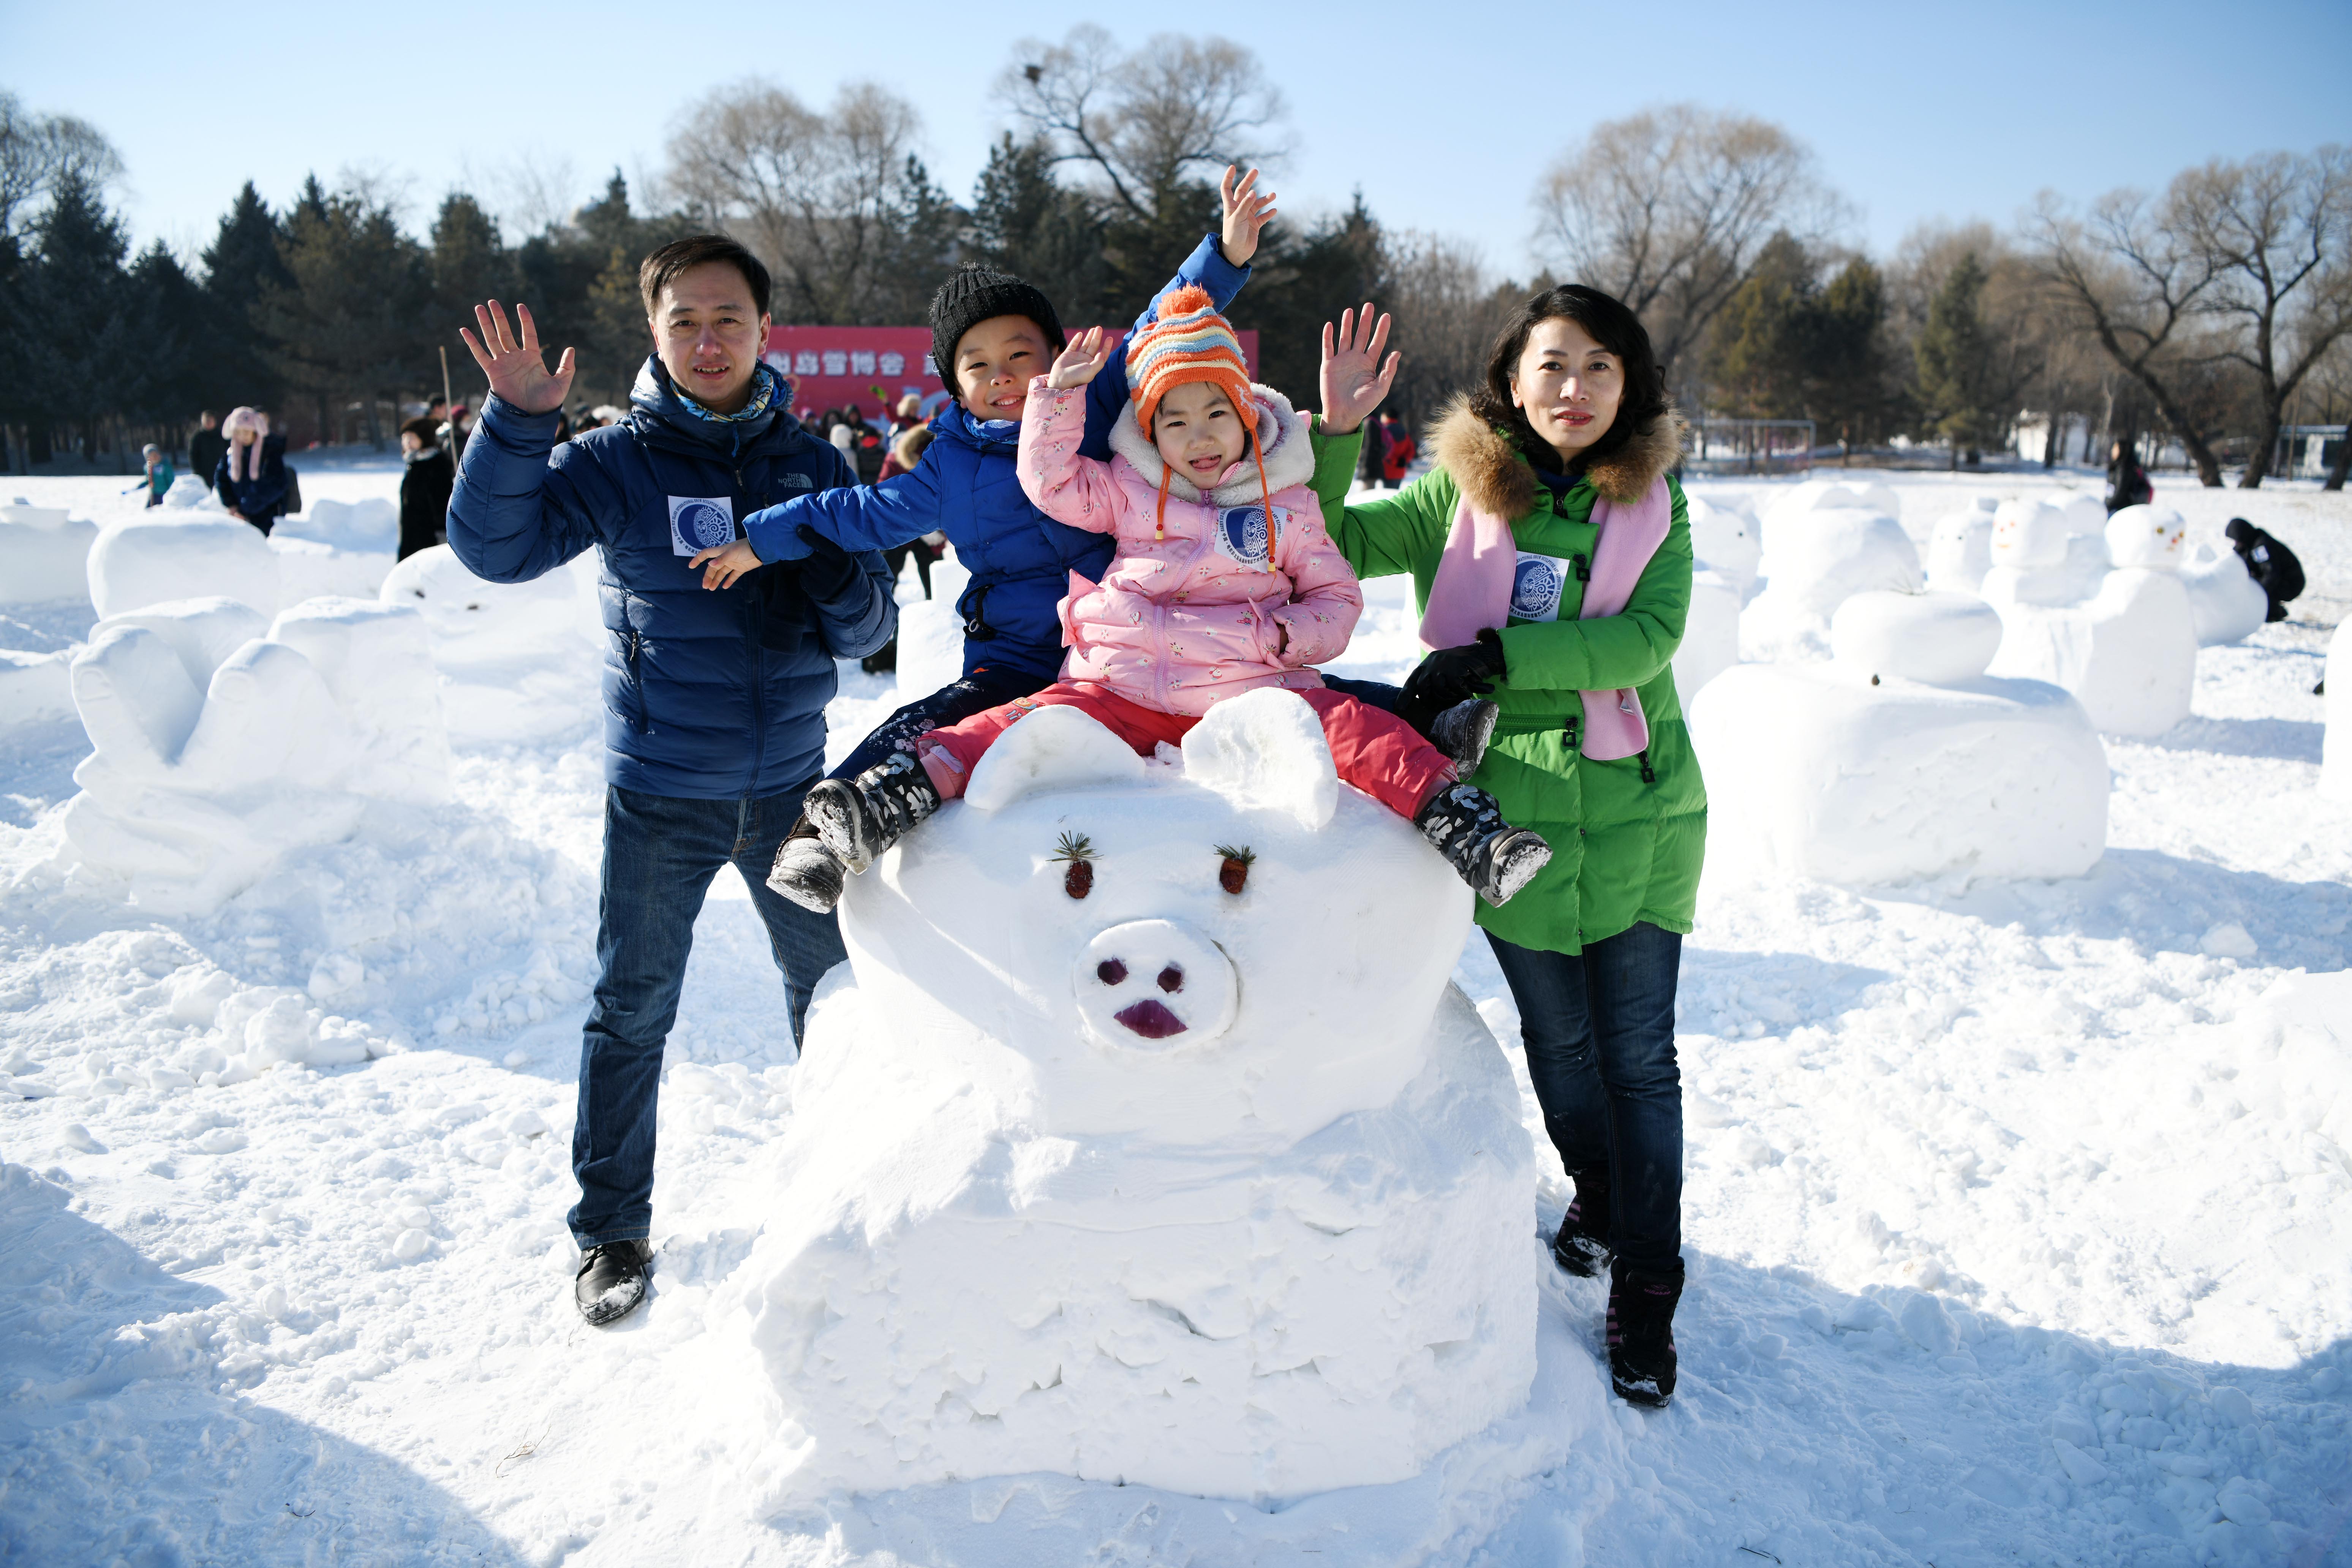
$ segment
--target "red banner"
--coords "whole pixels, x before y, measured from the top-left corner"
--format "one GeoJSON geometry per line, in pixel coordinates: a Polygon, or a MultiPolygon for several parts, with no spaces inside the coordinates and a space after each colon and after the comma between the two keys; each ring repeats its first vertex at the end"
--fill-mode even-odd
{"type": "MultiPolygon", "coordinates": [[[[922,398],[926,418],[947,402],[949,394],[930,362],[931,334],[927,327],[841,327],[778,325],[772,328],[764,361],[794,384],[792,405],[803,416],[827,408],[855,409],[863,418],[879,422],[909,392],[922,398]]],[[[1258,332],[1253,328],[1236,332],[1253,376],[1258,365],[1258,332]]]]}

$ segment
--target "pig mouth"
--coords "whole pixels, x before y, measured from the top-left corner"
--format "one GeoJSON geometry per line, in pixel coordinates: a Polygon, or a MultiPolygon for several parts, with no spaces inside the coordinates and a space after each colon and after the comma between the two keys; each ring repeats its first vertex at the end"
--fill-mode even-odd
{"type": "Polygon", "coordinates": [[[1164,1039],[1187,1031],[1187,1025],[1158,999],[1147,999],[1131,1005],[1114,1015],[1115,1020],[1138,1036],[1153,1040],[1164,1039]]]}

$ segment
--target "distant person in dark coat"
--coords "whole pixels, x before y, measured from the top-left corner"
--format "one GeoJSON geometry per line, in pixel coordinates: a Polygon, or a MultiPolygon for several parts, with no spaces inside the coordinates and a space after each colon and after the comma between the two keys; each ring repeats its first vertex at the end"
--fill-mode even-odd
{"type": "Polygon", "coordinates": [[[269,433],[268,415],[247,405],[232,411],[221,427],[229,444],[212,477],[213,487],[231,516],[250,523],[268,537],[277,519],[286,511],[288,479],[284,460],[285,437],[269,433]]]}
{"type": "Polygon", "coordinates": [[[207,410],[200,414],[200,427],[191,437],[189,442],[190,471],[209,482],[227,447],[227,442],[219,430],[219,418],[214,412],[207,410]]]}
{"type": "Polygon", "coordinates": [[[2268,621],[2278,622],[2288,618],[2287,603],[2300,595],[2305,587],[2305,576],[2297,556],[2281,542],[2241,517],[2229,521],[2225,531],[2255,583],[2263,587],[2269,598],[2268,621]]]}
{"type": "Polygon", "coordinates": [[[2153,501],[2153,486],[2137,457],[2136,443],[2118,440],[2112,446],[2107,473],[2106,511],[2111,514],[2130,506],[2153,501]]]}
{"type": "Polygon", "coordinates": [[[402,559],[445,542],[447,509],[455,479],[455,464],[438,440],[438,424],[430,415],[410,421],[400,432],[405,467],[401,487],[398,558],[402,559]]]}

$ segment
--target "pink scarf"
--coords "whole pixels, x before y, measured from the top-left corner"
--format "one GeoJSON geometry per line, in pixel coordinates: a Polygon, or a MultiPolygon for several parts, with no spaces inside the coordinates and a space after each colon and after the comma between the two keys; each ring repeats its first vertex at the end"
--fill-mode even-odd
{"type": "Polygon", "coordinates": [[[220,426],[221,434],[230,441],[229,458],[230,480],[256,479],[259,477],[263,442],[268,432],[268,416],[249,406],[240,405],[228,415],[220,426]],[[250,431],[250,441],[239,442],[238,435],[250,431]]]}
{"type": "MultiPolygon", "coordinates": [[[[1457,507],[1421,622],[1423,646],[1432,649],[1466,645],[1483,629],[1507,626],[1519,552],[1508,521],[1474,508],[1465,497],[1457,507]]],[[[1579,619],[1622,614],[1643,572],[1667,534],[1671,522],[1671,500],[1665,479],[1661,476],[1637,503],[1622,507],[1597,499],[1591,516],[1599,532],[1579,619]]],[[[1649,745],[1646,721],[1634,689],[1580,692],[1585,713],[1581,754],[1601,762],[1639,754],[1649,745]]]]}

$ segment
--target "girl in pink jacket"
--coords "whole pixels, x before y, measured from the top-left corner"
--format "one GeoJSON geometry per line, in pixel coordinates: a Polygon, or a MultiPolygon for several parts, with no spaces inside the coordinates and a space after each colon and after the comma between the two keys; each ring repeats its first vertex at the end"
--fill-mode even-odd
{"type": "Polygon", "coordinates": [[[1187,287],[1167,295],[1153,325],[1130,338],[1127,362],[1132,399],[1110,435],[1110,462],[1081,457],[1086,387],[1107,360],[1099,329],[1076,339],[1030,387],[1019,442],[1019,479],[1033,503],[1058,522],[1115,536],[1117,550],[1100,584],[1074,574],[1059,611],[1068,655],[1055,686],[919,737],[911,754],[901,752],[852,781],[821,782],[804,807],[822,838],[852,871],[861,871],[909,828],[962,793],[972,769],[1003,731],[1041,706],[1077,706],[1145,756],[1177,742],[1216,701],[1265,686],[1294,689],[1318,715],[1339,777],[1408,818],[1489,903],[1503,904],[1550,858],[1541,837],[1508,825],[1487,792],[1459,783],[1456,764],[1399,718],[1327,688],[1313,666],[1342,653],[1363,605],[1354,572],[1327,535],[1314,493],[1307,417],[1272,389],[1249,383],[1238,341],[1204,290],[1187,287]]]}

